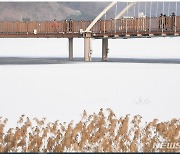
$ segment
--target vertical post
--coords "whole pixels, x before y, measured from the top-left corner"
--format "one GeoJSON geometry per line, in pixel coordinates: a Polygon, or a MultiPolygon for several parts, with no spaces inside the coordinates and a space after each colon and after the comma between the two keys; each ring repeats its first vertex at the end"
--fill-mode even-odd
{"type": "Polygon", "coordinates": [[[91,56],[92,52],[91,54],[91,48],[90,44],[92,43],[90,43],[91,39],[90,41],[91,37],[91,33],[87,32],[88,33],[84,33],[84,61],[88,62],[91,61],[91,56]]]}
{"type": "MultiPolygon", "coordinates": [[[[174,26],[175,26],[175,29],[174,30],[175,30],[175,35],[177,35],[176,31],[177,32],[177,1],[176,1],[176,10],[175,10],[175,25],[174,26]]],[[[174,23],[173,23],[174,24],[174,23]]]]}
{"type": "Polygon", "coordinates": [[[69,60],[73,60],[73,38],[69,38],[69,60]]]}
{"type": "Polygon", "coordinates": [[[107,61],[108,53],[108,49],[109,51],[108,46],[108,38],[103,38],[102,41],[102,61],[107,61]]]}
{"type": "Polygon", "coordinates": [[[149,35],[151,33],[152,23],[151,17],[151,13],[152,9],[151,11],[152,7],[152,2],[151,0],[150,7],[150,19],[149,23],[150,21],[149,26],[149,35]]]}

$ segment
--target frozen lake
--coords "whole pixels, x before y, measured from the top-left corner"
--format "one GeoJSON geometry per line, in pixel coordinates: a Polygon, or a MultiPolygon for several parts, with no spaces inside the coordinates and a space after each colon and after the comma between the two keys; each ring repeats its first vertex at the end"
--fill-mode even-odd
{"type": "MultiPolygon", "coordinates": [[[[128,61],[119,61],[103,63],[97,62],[83,63],[85,62],[67,63],[61,62],[58,64],[58,59],[51,65],[46,63],[35,65],[27,64],[25,62],[20,65],[9,64],[3,65],[2,58],[0,58],[0,116],[9,118],[9,125],[14,126],[20,115],[23,114],[30,117],[47,117],[48,121],[53,121],[58,119],[61,121],[80,120],[80,115],[85,108],[90,115],[94,112],[98,112],[100,108],[110,108],[119,116],[123,116],[127,114],[133,115],[138,114],[142,115],[144,120],[151,120],[155,118],[162,120],[167,120],[180,117],[179,108],[180,97],[179,93],[180,85],[180,64],[179,66],[180,53],[179,44],[180,38],[155,38],[153,39],[133,39],[123,40],[125,39],[109,40],[109,47],[110,49],[109,58],[119,58],[128,59],[128,61]],[[171,63],[157,63],[147,62],[147,59],[170,59],[172,62],[174,58],[179,62],[171,63]],[[143,63],[133,62],[132,59],[145,59],[143,63]]],[[[67,43],[67,39],[0,39],[0,57],[45,57],[68,57],[67,43]]],[[[74,39],[74,51],[75,57],[83,57],[83,39],[74,39]]],[[[92,40],[93,53],[93,57],[101,57],[101,40],[92,40]]]]}

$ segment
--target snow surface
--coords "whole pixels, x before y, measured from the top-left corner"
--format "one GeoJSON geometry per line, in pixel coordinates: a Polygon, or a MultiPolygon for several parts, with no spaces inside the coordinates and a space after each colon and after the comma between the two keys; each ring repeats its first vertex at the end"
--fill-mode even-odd
{"type": "MultiPolygon", "coordinates": [[[[40,118],[47,117],[48,121],[54,121],[58,119],[61,121],[79,120],[84,109],[90,114],[94,112],[98,112],[100,108],[110,108],[115,112],[117,116],[124,116],[128,114],[134,115],[138,114],[142,115],[145,121],[149,121],[155,118],[162,120],[167,120],[180,117],[179,107],[180,97],[179,93],[180,87],[180,64],[151,64],[129,63],[122,63],[116,62],[112,63],[93,62],[89,63],[75,63],[47,65],[0,65],[0,116],[9,118],[9,126],[14,126],[22,113],[31,118],[37,117],[40,118]]],[[[180,38],[155,38],[151,39],[123,39],[109,40],[109,46],[110,50],[109,57],[113,57],[120,58],[124,57],[139,58],[180,58],[180,51],[179,44],[180,38]]],[[[0,39],[0,57],[15,57],[68,57],[68,43],[67,39],[0,39]]],[[[75,57],[83,57],[83,39],[74,39],[74,51],[75,57]]],[[[93,57],[101,57],[101,40],[92,40],[93,53],[93,57]]]]}
{"type": "MultiPolygon", "coordinates": [[[[180,58],[180,50],[178,47],[180,41],[180,37],[174,37],[176,38],[170,37],[166,38],[151,38],[117,39],[109,39],[109,48],[110,50],[109,57],[121,58],[125,57],[126,58],[130,57],[133,58],[180,58]]],[[[1,38],[0,41],[1,46],[0,47],[0,56],[28,57],[68,57],[68,39],[64,38],[64,39],[53,38],[43,39],[37,38],[39,39],[25,39],[21,38],[17,39],[1,38]]],[[[74,39],[74,57],[84,57],[84,52],[83,39],[74,39]]],[[[92,44],[91,42],[93,53],[92,57],[101,57],[102,42],[101,39],[92,39],[92,44]]]]}

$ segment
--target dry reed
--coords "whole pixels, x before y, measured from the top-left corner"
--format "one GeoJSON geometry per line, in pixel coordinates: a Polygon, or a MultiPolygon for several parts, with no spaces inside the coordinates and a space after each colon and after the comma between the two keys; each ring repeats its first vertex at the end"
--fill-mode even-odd
{"type": "Polygon", "coordinates": [[[81,120],[77,123],[73,125],[73,121],[67,124],[56,121],[53,123],[47,123],[45,117],[41,120],[34,118],[32,123],[29,118],[24,115],[21,116],[17,123],[17,128],[9,128],[5,133],[5,127],[7,123],[8,119],[0,118],[0,152],[180,152],[180,119],[175,118],[169,121],[165,122],[159,122],[155,118],[152,122],[146,123],[143,127],[141,122],[142,118],[139,114],[131,118],[130,119],[130,115],[126,115],[125,117],[117,118],[114,112],[110,108],[104,111],[101,108],[98,114],[88,115],[84,109],[81,120]],[[35,122],[35,125],[31,124],[35,122]]]}

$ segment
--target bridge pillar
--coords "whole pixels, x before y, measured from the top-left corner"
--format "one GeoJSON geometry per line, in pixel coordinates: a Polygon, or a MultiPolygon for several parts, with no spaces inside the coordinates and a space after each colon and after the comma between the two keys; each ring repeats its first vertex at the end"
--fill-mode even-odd
{"type": "Polygon", "coordinates": [[[108,49],[109,51],[108,46],[108,38],[103,38],[102,41],[102,61],[107,61],[108,55],[108,49]]]}
{"type": "Polygon", "coordinates": [[[73,60],[73,38],[69,38],[69,60],[73,60]]]}
{"type": "Polygon", "coordinates": [[[91,33],[85,33],[84,36],[84,61],[88,62],[91,61],[91,53],[92,55],[91,50],[91,42],[90,44],[91,38],[91,33]]]}

